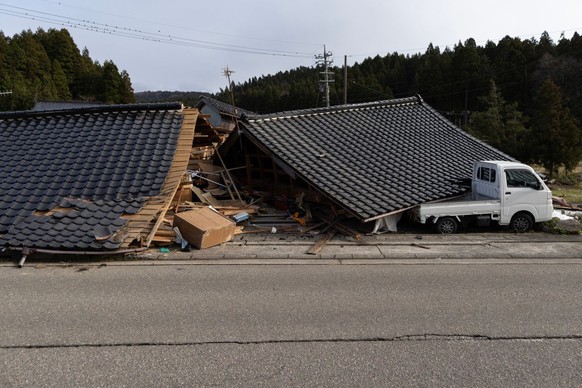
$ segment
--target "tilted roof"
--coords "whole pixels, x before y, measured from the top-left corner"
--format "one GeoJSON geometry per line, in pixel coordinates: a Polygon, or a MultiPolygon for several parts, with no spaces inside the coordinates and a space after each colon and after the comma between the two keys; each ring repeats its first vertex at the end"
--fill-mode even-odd
{"type": "Polygon", "coordinates": [[[470,177],[474,160],[512,160],[514,159],[466,133],[429,106],[419,96],[372,103],[295,111],[250,117],[240,122],[243,133],[277,161],[287,171],[291,171],[362,221],[367,221],[423,203],[462,194],[466,189],[454,183],[470,177]]]}
{"type": "MultiPolygon", "coordinates": [[[[151,198],[161,194],[175,160],[175,155],[180,141],[191,147],[193,134],[182,139],[184,115],[181,104],[113,105],[61,111],[0,113],[0,245],[58,249],[116,249],[123,245],[125,235],[120,232],[127,224],[132,215],[138,214],[151,198]]],[[[187,159],[182,169],[186,169],[187,159]]]]}
{"type": "Polygon", "coordinates": [[[224,115],[240,117],[244,114],[245,115],[253,115],[256,113],[237,107],[236,108],[236,114],[235,111],[235,107],[232,105],[215,99],[207,96],[201,96],[196,105],[196,107],[200,109],[204,104],[209,105],[215,108],[220,114],[224,115]]]}

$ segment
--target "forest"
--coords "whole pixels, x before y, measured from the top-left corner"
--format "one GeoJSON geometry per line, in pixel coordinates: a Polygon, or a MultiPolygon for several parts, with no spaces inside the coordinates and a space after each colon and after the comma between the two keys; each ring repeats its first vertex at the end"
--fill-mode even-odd
{"type": "MultiPolygon", "coordinates": [[[[507,36],[496,43],[489,41],[483,46],[478,46],[473,38],[442,50],[430,44],[424,53],[405,55],[396,52],[366,59],[347,68],[347,104],[403,97],[419,94],[425,101],[460,127],[515,158],[525,162],[539,164],[553,174],[561,168],[567,172],[573,170],[582,159],[582,38],[577,32],[569,39],[562,34],[558,42],[554,42],[546,32],[540,38],[521,39],[507,36]]],[[[265,113],[323,106],[324,100],[320,82],[322,67],[303,67],[234,84],[228,90],[221,90],[216,98],[229,102],[231,89],[238,107],[260,113],[265,113]]],[[[343,104],[344,88],[344,68],[332,67],[334,81],[331,85],[330,105],[343,104]]]]}
{"type": "MultiPolygon", "coordinates": [[[[418,94],[430,105],[463,129],[520,161],[542,166],[551,174],[573,171],[582,159],[582,38],[576,31],[570,39],[563,34],[556,43],[546,32],[538,38],[525,39],[507,36],[497,42],[489,41],[481,47],[472,38],[443,49],[429,44],[425,52],[411,55],[393,53],[368,58],[347,68],[347,81],[342,67],[331,66],[332,79],[330,97],[330,105],[343,104],[345,83],[348,104],[399,98],[418,94]]],[[[34,32],[28,30],[8,38],[0,31],[0,111],[31,109],[37,101],[95,101],[118,104],[135,102],[180,101],[189,106],[195,105],[198,96],[207,94],[194,91],[134,93],[129,74],[124,70],[120,71],[112,60],[107,60],[102,64],[91,59],[87,48],[79,49],[66,29],[50,29],[46,31],[40,28],[34,32]]],[[[232,84],[230,88],[218,91],[213,97],[228,103],[232,102],[231,91],[237,106],[258,113],[267,113],[324,106],[321,78],[322,67],[312,66],[293,69],[232,84]]]]}
{"type": "Polygon", "coordinates": [[[31,109],[37,101],[96,101],[108,103],[134,103],[135,98],[129,74],[124,70],[120,72],[113,61],[107,60],[102,64],[91,59],[86,47],[81,52],[66,29],[50,29],[46,31],[40,28],[34,32],[28,30],[10,37],[5,36],[0,30],[0,92],[6,92],[0,96],[0,111],[21,110],[31,109]]]}

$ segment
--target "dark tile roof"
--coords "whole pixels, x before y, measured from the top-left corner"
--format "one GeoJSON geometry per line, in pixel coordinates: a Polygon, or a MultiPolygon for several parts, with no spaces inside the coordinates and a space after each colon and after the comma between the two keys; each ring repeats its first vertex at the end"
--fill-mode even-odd
{"type": "Polygon", "coordinates": [[[76,249],[80,248],[89,249],[117,249],[123,241],[123,236],[115,235],[128,221],[120,216],[128,214],[135,214],[142,206],[143,199],[124,200],[116,199],[107,201],[99,200],[92,202],[80,199],[66,198],[61,201],[60,206],[64,208],[58,210],[49,215],[31,215],[14,224],[6,237],[9,246],[16,246],[39,247],[53,249],[76,249]]]}
{"type": "Polygon", "coordinates": [[[255,115],[255,113],[238,107],[236,107],[237,112],[235,114],[235,107],[232,105],[206,96],[202,96],[198,101],[196,107],[200,109],[204,105],[209,105],[215,108],[219,113],[224,115],[235,116],[239,118],[243,115],[255,115]]]}
{"type": "Polygon", "coordinates": [[[455,184],[457,180],[470,178],[473,160],[513,160],[512,158],[464,132],[422,101],[420,96],[373,103],[297,111],[250,117],[240,123],[243,133],[285,165],[284,169],[290,169],[322,193],[362,221],[367,221],[426,202],[461,194],[465,189],[455,184]]]}
{"type": "Polygon", "coordinates": [[[125,105],[94,107],[82,110],[51,112],[18,112],[0,113],[0,243],[33,248],[111,249],[120,244],[113,238],[115,233],[124,223],[120,216],[140,208],[144,198],[159,195],[173,160],[182,124],[181,104],[151,104],[147,105],[125,105]],[[63,208],[68,211],[50,211],[63,208]]]}

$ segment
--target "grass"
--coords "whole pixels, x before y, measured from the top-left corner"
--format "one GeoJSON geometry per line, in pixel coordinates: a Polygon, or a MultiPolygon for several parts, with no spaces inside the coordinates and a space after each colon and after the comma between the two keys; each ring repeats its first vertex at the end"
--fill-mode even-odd
{"type": "Polygon", "coordinates": [[[556,183],[548,186],[552,191],[554,197],[561,197],[565,199],[568,203],[573,204],[582,204],[582,183],[578,183],[573,185],[565,185],[556,183]]]}

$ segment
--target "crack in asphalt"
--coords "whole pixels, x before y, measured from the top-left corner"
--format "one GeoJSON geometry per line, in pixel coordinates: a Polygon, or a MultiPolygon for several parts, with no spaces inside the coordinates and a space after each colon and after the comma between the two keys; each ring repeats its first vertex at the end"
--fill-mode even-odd
{"type": "Polygon", "coordinates": [[[73,348],[127,347],[148,347],[169,346],[174,347],[212,345],[253,345],[276,344],[298,344],[321,343],[396,342],[406,342],[441,341],[446,342],[455,341],[462,342],[485,341],[539,341],[572,340],[582,340],[582,335],[548,336],[506,336],[468,335],[459,334],[455,335],[445,334],[420,334],[416,335],[409,335],[390,337],[350,338],[312,339],[291,339],[269,340],[250,340],[246,341],[240,340],[208,341],[176,342],[128,342],[97,344],[92,343],[78,344],[58,344],[36,345],[10,345],[0,346],[0,350],[27,349],[48,349],[73,348]]]}

